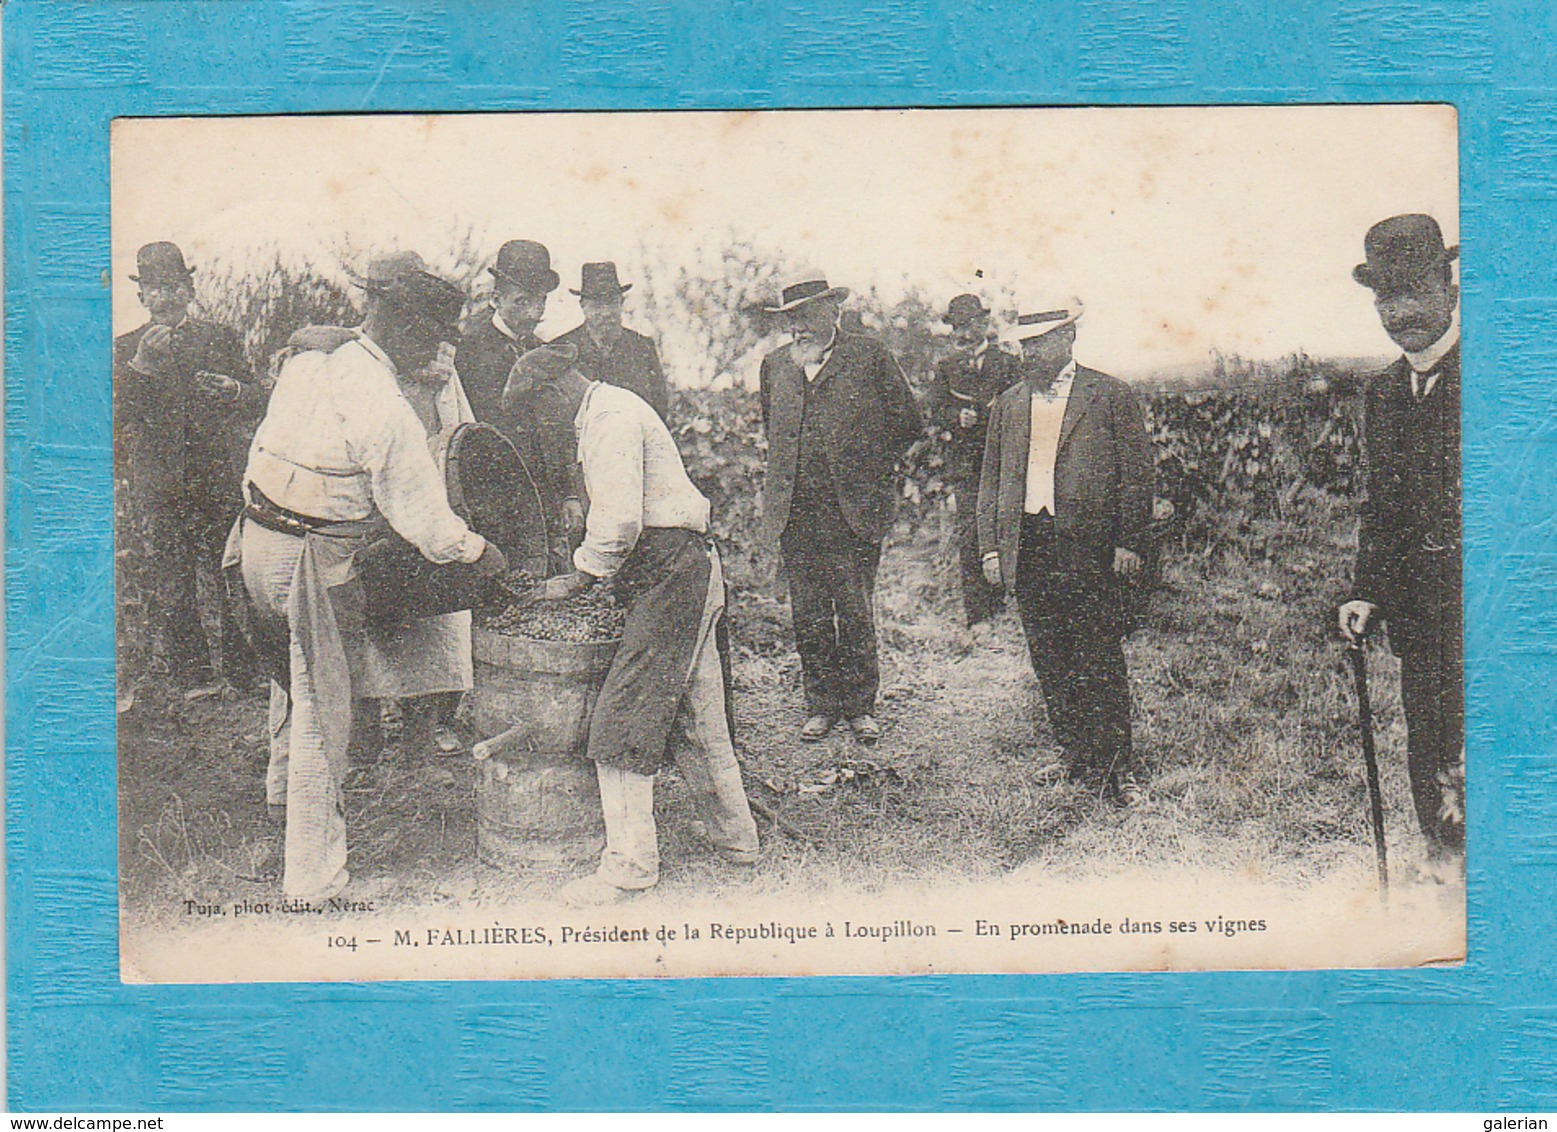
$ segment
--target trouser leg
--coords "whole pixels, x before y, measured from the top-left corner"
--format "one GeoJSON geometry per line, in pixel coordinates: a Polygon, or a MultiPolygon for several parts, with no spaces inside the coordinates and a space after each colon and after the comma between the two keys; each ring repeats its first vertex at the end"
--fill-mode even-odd
{"type": "Polygon", "coordinates": [[[287,688],[272,679],[270,686],[267,725],[269,752],[266,779],[266,800],[268,805],[285,806],[287,799],[287,785],[290,763],[289,753],[290,741],[290,701],[287,688]]]}
{"type": "Polygon", "coordinates": [[[652,887],[659,880],[659,854],[654,814],[654,777],[597,762],[597,771],[606,836],[606,844],[596,874],[603,880],[622,889],[636,890],[652,887]]]}
{"type": "Polygon", "coordinates": [[[792,620],[797,652],[800,658],[808,713],[835,716],[841,714],[837,685],[839,666],[836,618],[825,545],[822,540],[803,531],[785,530],[782,547],[790,597],[792,620]]]}
{"type": "Polygon", "coordinates": [[[849,530],[839,532],[835,558],[837,576],[834,591],[837,639],[837,691],[840,714],[847,718],[873,713],[879,686],[879,665],[873,607],[874,584],[880,556],[880,545],[860,539],[849,530]]]}
{"type": "MultiPolygon", "coordinates": [[[[310,675],[303,650],[294,643],[291,652],[292,679],[289,760],[287,779],[287,819],[283,891],[289,896],[308,897],[333,887],[339,874],[345,870],[347,855],[346,828],[342,788],[348,752],[328,750],[319,712],[330,708],[317,702],[312,692],[310,675]]],[[[362,714],[354,710],[352,731],[357,731],[362,714]]]]}
{"type": "Polygon", "coordinates": [[[1070,758],[1076,747],[1075,738],[1070,729],[1071,716],[1067,708],[1066,643],[1059,633],[1059,622],[1050,609],[1036,578],[1025,578],[1025,584],[1019,583],[1017,593],[1019,614],[1028,646],[1030,659],[1041,690],[1051,731],[1064,754],[1070,758]]]}
{"type": "Polygon", "coordinates": [[[1423,633],[1421,639],[1412,639],[1401,653],[1402,700],[1407,724],[1407,762],[1414,807],[1431,856],[1464,850],[1464,829],[1458,822],[1444,820],[1444,787],[1452,771],[1457,767],[1463,745],[1463,669],[1449,670],[1452,653],[1436,633],[1423,633]]]}
{"type": "Polygon", "coordinates": [[[427,712],[435,726],[452,726],[454,722],[463,693],[459,692],[429,693],[424,699],[427,712]]]}
{"type": "Polygon", "coordinates": [[[189,510],[172,501],[159,504],[155,522],[156,555],[148,566],[155,576],[156,622],[162,634],[167,662],[174,679],[193,680],[210,665],[210,649],[200,617],[197,593],[196,542],[188,528],[189,510]]]}
{"type": "Polygon", "coordinates": [[[1121,638],[1089,617],[1071,623],[1065,701],[1079,764],[1088,776],[1100,778],[1129,769],[1131,754],[1128,681],[1121,638]]]}
{"type": "Polygon", "coordinates": [[[1069,728],[1071,719],[1065,700],[1069,686],[1066,680],[1068,641],[1062,633],[1055,589],[1061,580],[1054,563],[1054,539],[1052,527],[1029,520],[1025,527],[1019,552],[1015,596],[1031,662],[1043,696],[1051,732],[1067,759],[1073,756],[1077,744],[1069,728]]]}
{"type": "Polygon", "coordinates": [[[728,726],[721,665],[712,632],[699,648],[679,720],[687,743],[674,745],[676,761],[715,846],[751,852],[758,848],[758,832],[750,810],[728,726]]]}

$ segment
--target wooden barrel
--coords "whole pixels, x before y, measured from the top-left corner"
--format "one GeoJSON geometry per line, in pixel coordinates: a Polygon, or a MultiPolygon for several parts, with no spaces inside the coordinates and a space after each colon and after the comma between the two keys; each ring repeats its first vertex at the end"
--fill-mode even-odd
{"type": "Polygon", "coordinates": [[[618,641],[578,643],[507,637],[478,627],[473,629],[474,688],[471,694],[477,730],[489,737],[524,724],[523,742],[477,765],[477,852],[482,861],[498,866],[589,860],[604,846],[598,784],[594,764],[585,759],[590,713],[618,646],[618,641]]]}

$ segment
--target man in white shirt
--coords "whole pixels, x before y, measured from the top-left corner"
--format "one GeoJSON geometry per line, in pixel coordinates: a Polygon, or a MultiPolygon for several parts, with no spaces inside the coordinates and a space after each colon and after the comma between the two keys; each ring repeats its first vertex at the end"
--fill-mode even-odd
{"type": "Polygon", "coordinates": [[[540,598],[559,601],[608,579],[627,614],[622,641],[597,699],[590,725],[588,755],[597,765],[607,842],[596,872],[567,884],[559,895],[564,902],[579,907],[618,903],[658,883],[659,855],[653,812],[654,775],[666,758],[678,722],[689,743],[675,745],[674,758],[702,814],[697,827],[725,861],[746,867],[757,862],[758,841],[733,746],[716,631],[726,609],[721,560],[708,534],[709,502],[690,481],[669,430],[649,403],[625,388],[586,379],[572,366],[572,350],[553,346],[533,351],[519,361],[523,383],[548,386],[575,411],[578,454],[589,502],[584,540],[574,553],[575,571],[546,581],[540,598]]]}
{"type": "Polygon", "coordinates": [[[1073,782],[1127,805],[1143,798],[1143,788],[1131,747],[1129,690],[1121,639],[1131,628],[1125,584],[1141,570],[1152,506],[1153,461],[1140,405],[1133,391],[1120,380],[1076,364],[1071,354],[1082,305],[1071,300],[1019,318],[1022,379],[998,396],[991,410],[978,499],[979,540],[986,578],[1014,592],[1051,726],[1073,782]]]}
{"type": "Polygon", "coordinates": [[[1459,295],[1452,268],[1459,248],[1445,246],[1439,224],[1430,216],[1409,213],[1379,222],[1364,237],[1365,262],[1354,269],[1354,279],[1371,289],[1383,327],[1404,355],[1369,383],[1365,405],[1365,438],[1368,466],[1352,597],[1339,608],[1340,631],[1351,641],[1360,641],[1382,620],[1388,623],[1389,646],[1400,656],[1402,701],[1407,725],[1407,762],[1415,808],[1429,853],[1424,878],[1440,882],[1463,875],[1464,686],[1461,533],[1461,468],[1459,295]]]}
{"type": "Polygon", "coordinates": [[[496,576],[508,568],[504,556],[452,511],[422,423],[397,381],[397,373],[417,371],[432,362],[442,342],[453,342],[464,297],[459,289],[422,269],[418,257],[379,260],[379,271],[363,283],[370,296],[362,331],[329,353],[300,352],[285,364],[251,448],[244,480],[246,512],[229,553],[240,565],[261,638],[278,645],[274,666],[290,694],[272,697],[273,710],[290,708],[290,734],[284,750],[273,749],[267,792],[273,807],[284,801],[286,821],[283,889],[287,896],[320,903],[338,895],[349,881],[342,786],[351,742],[376,726],[376,710],[371,708],[363,589],[355,556],[386,524],[434,563],[474,563],[479,573],[496,576]]]}

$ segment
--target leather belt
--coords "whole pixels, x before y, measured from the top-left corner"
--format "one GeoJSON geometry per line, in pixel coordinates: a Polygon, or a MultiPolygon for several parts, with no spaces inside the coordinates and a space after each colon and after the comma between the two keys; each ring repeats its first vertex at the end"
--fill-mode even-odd
{"type": "Polygon", "coordinates": [[[300,538],[312,533],[320,533],[345,537],[367,532],[375,524],[370,520],[337,520],[317,518],[293,511],[273,502],[250,481],[246,486],[245,517],[260,526],[271,531],[300,538]]]}

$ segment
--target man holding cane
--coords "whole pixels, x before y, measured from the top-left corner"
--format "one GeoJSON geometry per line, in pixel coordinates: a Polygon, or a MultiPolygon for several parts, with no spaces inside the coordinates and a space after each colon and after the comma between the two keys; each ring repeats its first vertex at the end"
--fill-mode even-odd
{"type": "Polygon", "coordinates": [[[1356,645],[1382,620],[1388,623],[1390,647],[1400,656],[1403,705],[1407,724],[1407,760],[1414,805],[1428,851],[1427,876],[1439,882],[1464,870],[1463,799],[1464,721],[1460,458],[1460,366],[1458,294],[1453,265],[1459,247],[1445,247],[1438,222],[1428,215],[1396,215],[1373,226],[1365,237],[1365,262],[1354,269],[1354,279],[1372,289],[1381,324],[1404,355],[1370,383],[1365,400],[1365,441],[1368,469],[1352,595],[1339,609],[1339,628],[1356,645]]]}

